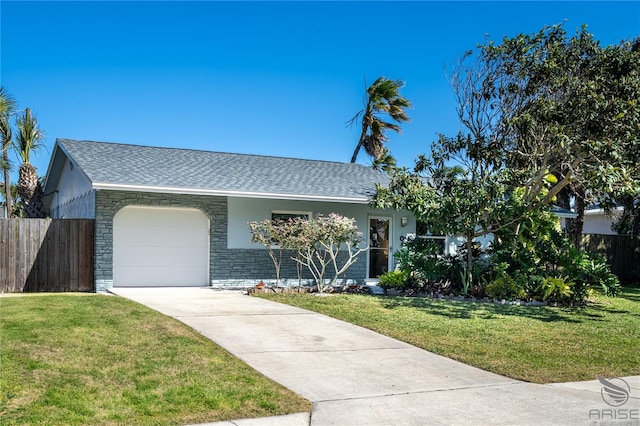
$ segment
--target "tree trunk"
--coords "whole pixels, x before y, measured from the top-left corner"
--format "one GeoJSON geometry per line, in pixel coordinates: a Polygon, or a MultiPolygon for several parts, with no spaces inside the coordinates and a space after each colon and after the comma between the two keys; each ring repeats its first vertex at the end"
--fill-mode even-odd
{"type": "Polygon", "coordinates": [[[467,253],[466,258],[466,270],[463,279],[463,290],[465,294],[467,293],[472,284],[473,259],[473,233],[469,233],[465,236],[466,240],[467,253]]]}
{"type": "Polygon", "coordinates": [[[9,160],[8,155],[8,147],[4,145],[3,150],[3,161],[5,165],[4,172],[4,188],[7,218],[10,218],[13,210],[13,206],[11,194],[11,189],[10,176],[8,164],[9,160]]]}
{"type": "Polygon", "coordinates": [[[366,139],[368,129],[371,124],[371,115],[372,113],[370,105],[368,104],[362,117],[361,130],[361,135],[358,143],[355,149],[351,159],[351,163],[355,163],[360,150],[362,147],[366,139]]]}
{"type": "Polygon", "coordinates": [[[25,163],[19,168],[18,192],[23,204],[27,218],[44,218],[44,207],[42,201],[43,192],[42,187],[37,177],[37,172],[35,167],[29,163],[25,163]]]}
{"type": "Polygon", "coordinates": [[[363,132],[355,149],[351,159],[351,163],[355,163],[360,150],[362,148],[364,141],[366,137],[366,129],[363,129],[363,132]]]}
{"type": "Polygon", "coordinates": [[[584,191],[578,190],[576,194],[576,199],[575,204],[577,216],[574,220],[573,232],[572,239],[573,243],[576,248],[581,248],[582,237],[584,225],[584,218],[585,206],[584,191]]]}
{"type": "Polygon", "coordinates": [[[584,213],[586,206],[584,190],[580,187],[576,188],[572,185],[564,188],[557,194],[557,203],[560,208],[571,209],[570,201],[572,196],[574,199],[574,205],[577,217],[573,219],[567,219],[565,229],[573,246],[580,249],[584,225],[584,213]]]}

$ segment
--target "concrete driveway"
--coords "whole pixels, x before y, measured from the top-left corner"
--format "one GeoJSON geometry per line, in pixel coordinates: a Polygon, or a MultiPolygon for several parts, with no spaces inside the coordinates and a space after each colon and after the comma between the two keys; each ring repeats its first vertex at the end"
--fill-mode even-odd
{"type": "MultiPolygon", "coordinates": [[[[312,416],[289,417],[286,424],[339,425],[563,425],[611,424],[612,416],[627,410],[626,424],[639,425],[638,412],[640,405],[640,375],[625,379],[631,386],[631,399],[621,407],[611,407],[602,400],[600,383],[596,381],[576,383],[541,385],[518,381],[481,370],[437,355],[357,326],[309,311],[229,291],[222,291],[205,288],[116,288],[112,293],[131,299],[179,320],[198,331],[260,372],[313,402],[312,416]]],[[[248,420],[245,424],[266,424],[248,420]]]]}

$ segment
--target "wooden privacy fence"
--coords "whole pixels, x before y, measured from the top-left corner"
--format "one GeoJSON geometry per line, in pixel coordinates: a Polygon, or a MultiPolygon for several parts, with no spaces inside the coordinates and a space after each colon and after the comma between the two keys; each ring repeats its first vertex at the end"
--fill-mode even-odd
{"type": "Polygon", "coordinates": [[[94,221],[89,219],[9,219],[0,221],[0,292],[66,292],[71,291],[90,292],[94,291],[94,221]]]}
{"type": "Polygon", "coordinates": [[[605,258],[610,266],[613,273],[619,277],[622,282],[635,283],[640,283],[640,239],[622,235],[612,235],[586,234],[582,236],[582,248],[590,252],[594,252],[599,254],[605,258]]]}

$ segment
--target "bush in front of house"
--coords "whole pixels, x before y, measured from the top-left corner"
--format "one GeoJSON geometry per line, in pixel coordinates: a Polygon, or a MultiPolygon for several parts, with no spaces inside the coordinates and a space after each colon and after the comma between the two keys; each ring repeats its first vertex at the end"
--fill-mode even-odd
{"type": "Polygon", "coordinates": [[[386,290],[391,289],[399,289],[404,288],[407,282],[409,275],[406,271],[400,270],[393,270],[385,273],[379,277],[380,281],[380,286],[386,290]]]}
{"type": "Polygon", "coordinates": [[[465,270],[466,247],[461,245],[456,255],[441,255],[437,246],[432,241],[418,238],[408,241],[396,255],[399,270],[408,275],[404,288],[418,290],[427,293],[442,293],[478,297],[486,296],[500,300],[535,300],[564,305],[583,305],[588,297],[590,288],[600,288],[605,295],[614,296],[620,291],[620,283],[604,260],[572,246],[566,235],[559,231],[548,217],[542,216],[531,228],[531,232],[522,232],[517,235],[500,235],[486,254],[473,247],[474,263],[470,274],[465,270]]]}
{"type": "Polygon", "coordinates": [[[488,296],[494,299],[500,300],[504,299],[507,300],[524,299],[527,295],[523,287],[517,283],[514,279],[507,275],[503,275],[491,281],[486,287],[485,291],[488,296]]]}

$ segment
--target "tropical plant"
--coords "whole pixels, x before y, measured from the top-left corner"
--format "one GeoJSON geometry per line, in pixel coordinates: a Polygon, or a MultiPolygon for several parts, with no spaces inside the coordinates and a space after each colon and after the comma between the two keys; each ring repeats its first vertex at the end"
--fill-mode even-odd
{"type": "Polygon", "coordinates": [[[44,217],[44,207],[42,201],[42,197],[43,193],[41,184],[38,177],[36,168],[30,162],[30,157],[32,152],[37,152],[43,145],[44,137],[44,133],[38,126],[37,119],[31,114],[31,110],[27,108],[24,113],[20,114],[16,121],[16,125],[18,132],[15,143],[17,151],[21,159],[22,163],[19,169],[19,177],[17,186],[19,195],[23,203],[28,218],[39,218],[44,217]]]}
{"type": "Polygon", "coordinates": [[[419,237],[409,234],[401,249],[397,250],[394,256],[398,264],[398,269],[407,274],[406,286],[414,290],[421,290],[429,292],[438,292],[450,289],[452,283],[458,283],[461,264],[456,256],[442,255],[441,246],[434,240],[419,237]]]}
{"type": "MultiPolygon", "coordinates": [[[[18,195],[17,186],[15,185],[10,185],[10,198],[12,201],[11,207],[11,211],[7,210],[7,218],[26,218],[26,213],[24,207],[21,200],[18,195]]],[[[2,184],[3,188],[2,189],[4,195],[4,184],[2,184]]]]}
{"type": "Polygon", "coordinates": [[[572,282],[567,282],[566,277],[545,277],[541,283],[541,291],[543,300],[563,303],[570,302],[573,293],[572,288],[575,284],[572,282]]]}
{"type": "Polygon", "coordinates": [[[385,147],[380,157],[373,159],[372,164],[372,168],[375,170],[383,171],[387,173],[391,173],[395,170],[397,166],[397,162],[395,158],[390,152],[388,148],[385,147]]]}
{"type": "Polygon", "coordinates": [[[488,284],[487,285],[485,290],[487,295],[495,299],[504,299],[508,300],[525,298],[526,294],[524,290],[514,279],[507,275],[503,275],[495,279],[488,284]]]}
{"type": "Polygon", "coordinates": [[[464,236],[468,240],[483,233],[495,233],[501,228],[512,227],[516,233],[523,217],[533,212],[547,210],[567,193],[571,193],[579,209],[589,196],[612,197],[640,193],[640,147],[637,124],[640,117],[640,41],[602,48],[584,28],[571,38],[567,36],[562,26],[552,26],[531,35],[521,34],[498,43],[489,41],[474,51],[467,52],[449,79],[457,101],[457,112],[464,131],[454,137],[442,135],[432,146],[430,158],[420,156],[413,173],[403,169],[393,171],[390,185],[377,191],[374,201],[376,207],[406,208],[414,212],[418,218],[441,225],[448,234],[464,236]]]}
{"type": "Polygon", "coordinates": [[[380,285],[385,289],[395,289],[403,287],[406,283],[408,278],[408,273],[402,270],[394,270],[386,272],[379,277],[380,281],[380,285]]]}
{"type": "Polygon", "coordinates": [[[565,272],[575,283],[574,288],[579,289],[586,297],[587,287],[600,287],[606,296],[614,296],[618,294],[620,290],[620,283],[618,279],[611,271],[609,266],[603,258],[596,256],[570,246],[560,259],[559,263],[565,272]]]}
{"type": "Polygon", "coordinates": [[[16,102],[3,85],[0,89],[0,132],[2,147],[2,158],[0,161],[0,165],[3,171],[4,178],[3,191],[7,216],[10,217],[13,207],[10,180],[10,174],[9,149],[12,143],[12,131],[10,121],[16,106],[16,102]]]}
{"type": "Polygon", "coordinates": [[[365,107],[354,116],[348,123],[352,125],[360,119],[362,129],[360,137],[350,162],[354,164],[362,147],[368,154],[376,160],[384,155],[384,144],[388,141],[385,131],[392,130],[399,133],[401,129],[399,124],[410,120],[404,109],[411,107],[411,102],[400,95],[399,90],[404,86],[404,82],[400,80],[391,80],[383,76],[377,79],[365,91],[365,107]],[[382,116],[386,116],[396,122],[386,121],[382,116]]]}
{"type": "MultiPolygon", "coordinates": [[[[490,41],[465,54],[449,79],[457,101],[457,113],[464,130],[455,137],[442,135],[432,146],[430,157],[420,155],[414,170],[398,169],[392,171],[389,186],[378,186],[371,206],[411,210],[422,221],[431,222],[436,230],[448,235],[461,235],[468,245],[475,238],[488,234],[495,236],[489,262],[507,262],[516,286],[534,291],[550,272],[566,274],[572,283],[572,303],[586,299],[588,286],[596,282],[608,291],[616,292],[615,280],[576,267],[566,244],[569,240],[555,229],[557,222],[550,212],[551,205],[574,200],[579,211],[590,196],[609,201],[624,197],[632,207],[640,191],[640,141],[637,123],[640,118],[640,39],[603,48],[584,27],[569,38],[560,24],[530,35],[521,34],[498,43],[490,41]]],[[[494,275],[481,277],[474,271],[473,276],[462,274],[463,290],[478,282],[500,278],[494,275]]],[[[466,252],[466,270],[471,271],[477,260],[471,251],[466,252]]],[[[629,217],[624,226],[633,232],[635,218],[629,217]]]]}

